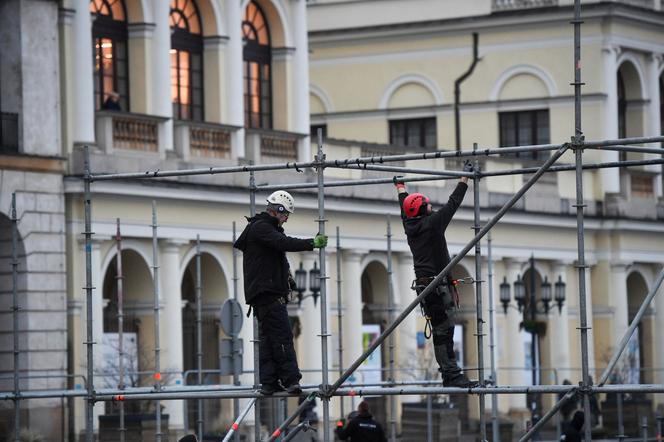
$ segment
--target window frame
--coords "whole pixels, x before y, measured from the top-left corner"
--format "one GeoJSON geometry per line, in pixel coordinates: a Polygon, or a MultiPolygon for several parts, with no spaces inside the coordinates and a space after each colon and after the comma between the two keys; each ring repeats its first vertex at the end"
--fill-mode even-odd
{"type": "MultiPolygon", "coordinates": [[[[171,56],[175,52],[176,67],[171,64],[171,99],[174,119],[189,121],[205,121],[204,62],[203,21],[196,0],[185,0],[184,8],[191,2],[194,9],[200,33],[193,33],[189,30],[189,26],[187,22],[187,29],[177,26],[170,26],[171,32],[171,41],[170,50],[171,56]],[[188,84],[187,88],[188,94],[188,104],[182,101],[180,93],[183,87],[182,82],[180,63],[182,53],[186,53],[189,59],[187,68],[188,74],[188,84]],[[195,56],[199,56],[200,64],[196,69],[193,61],[195,56]],[[173,84],[173,68],[176,72],[176,85],[173,84]],[[172,95],[173,86],[177,92],[177,98],[172,95]],[[200,87],[195,87],[194,76],[200,87]]],[[[182,9],[173,8],[173,2],[171,2],[169,20],[174,13],[180,14],[185,20],[189,20],[182,9]]],[[[175,6],[179,6],[179,1],[175,0],[175,6]]]]}
{"type": "MultiPolygon", "coordinates": [[[[498,119],[499,141],[499,147],[512,147],[530,145],[549,144],[551,136],[550,119],[550,112],[548,108],[539,108],[534,109],[498,112],[498,119]],[[520,141],[521,126],[524,117],[529,117],[530,123],[530,142],[520,141]],[[507,135],[504,131],[505,126],[509,123],[504,121],[511,117],[513,118],[513,128],[514,142],[508,142],[507,135]],[[548,134],[545,140],[540,140],[540,115],[543,115],[545,120],[548,134]]],[[[528,152],[509,154],[502,155],[507,156],[533,160],[538,161],[549,156],[546,152],[532,151],[534,152],[528,152]]]]}
{"type": "Polygon", "coordinates": [[[425,149],[437,149],[437,118],[434,116],[430,117],[410,118],[388,120],[389,144],[412,148],[425,149]],[[434,144],[427,144],[427,124],[431,124],[433,131],[434,144]],[[404,142],[396,142],[397,136],[395,132],[400,128],[397,127],[402,125],[404,142]],[[409,144],[409,137],[414,127],[418,141],[417,144],[409,144]]]}
{"type": "MultiPolygon", "coordinates": [[[[93,78],[93,91],[94,107],[96,111],[102,110],[110,91],[104,91],[104,80],[105,74],[103,69],[96,71],[95,62],[97,56],[102,57],[102,48],[97,49],[97,44],[101,45],[101,40],[109,38],[112,42],[112,48],[113,70],[112,74],[113,82],[113,90],[120,95],[120,103],[123,111],[129,111],[130,105],[129,51],[128,44],[127,9],[124,0],[115,0],[121,6],[123,15],[122,19],[117,19],[111,16],[90,11],[90,14],[95,16],[92,24],[93,78]],[[124,45],[124,59],[118,58],[117,50],[119,44],[124,45]],[[124,79],[126,86],[126,91],[122,91],[118,88],[120,79],[124,79]],[[124,61],[124,72],[119,72],[118,61],[124,61]]],[[[111,4],[106,0],[102,1],[112,13],[111,4]]],[[[91,0],[89,4],[93,5],[95,0],[91,0]]]]}
{"type": "Polygon", "coordinates": [[[273,129],[273,115],[272,56],[270,27],[263,9],[256,2],[252,0],[246,6],[241,27],[243,35],[243,75],[244,97],[244,124],[246,128],[267,129],[273,129]],[[259,44],[259,31],[253,22],[247,20],[248,9],[252,6],[256,9],[253,18],[254,21],[259,14],[263,22],[267,35],[267,44],[259,44]],[[245,31],[245,26],[249,26],[256,38],[251,40],[245,31]],[[257,84],[257,95],[252,95],[250,85],[254,80],[257,84]],[[257,103],[256,109],[252,103],[257,103]],[[254,66],[257,66],[254,73],[254,66]]]}

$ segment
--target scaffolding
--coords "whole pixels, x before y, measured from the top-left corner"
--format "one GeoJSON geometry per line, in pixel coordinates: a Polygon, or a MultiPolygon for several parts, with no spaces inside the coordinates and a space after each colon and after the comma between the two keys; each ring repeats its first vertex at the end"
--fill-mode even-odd
{"type": "MultiPolygon", "coordinates": [[[[315,161],[131,173],[93,174],[90,167],[89,151],[85,148],[83,185],[85,254],[86,342],[87,372],[85,378],[85,389],[30,391],[19,391],[19,367],[17,271],[17,234],[16,200],[11,198],[12,244],[14,367],[14,391],[0,393],[0,400],[13,400],[15,410],[15,428],[20,429],[20,400],[78,397],[86,400],[86,442],[93,442],[93,408],[96,402],[150,399],[156,401],[156,441],[161,441],[161,414],[158,401],[170,399],[206,399],[217,398],[234,399],[234,413],[238,418],[231,429],[234,433],[251,406],[255,406],[256,440],[260,440],[260,402],[258,368],[258,328],[254,317],[254,386],[240,386],[238,377],[234,376],[233,385],[172,387],[161,385],[162,376],[159,365],[159,285],[154,283],[155,348],[154,388],[125,388],[123,367],[117,389],[95,389],[93,328],[92,232],[92,182],[101,181],[240,173],[249,173],[250,215],[256,212],[255,192],[277,189],[317,189],[318,209],[318,231],[324,235],[326,231],[325,204],[325,187],[389,184],[393,178],[370,178],[351,180],[325,181],[325,168],[355,169],[428,175],[423,177],[403,176],[403,182],[443,180],[467,177],[473,181],[473,237],[420,294],[415,297],[398,315],[394,315],[394,290],[389,277],[388,306],[390,323],[366,351],[343,370],[343,347],[339,345],[339,372],[336,380],[331,383],[328,359],[328,339],[331,335],[327,322],[328,299],[326,288],[327,272],[324,248],[319,250],[320,274],[320,336],[322,353],[321,386],[304,386],[304,399],[295,412],[273,431],[267,441],[278,439],[303,409],[316,398],[323,399],[323,441],[330,442],[330,401],[331,397],[378,395],[393,397],[398,395],[475,394],[479,397],[480,438],[486,440],[485,395],[491,395],[494,413],[492,417],[494,441],[497,433],[496,400],[498,394],[535,394],[554,393],[563,395],[549,411],[521,437],[522,441],[528,440],[574,396],[581,394],[586,417],[591,415],[589,399],[591,394],[633,392],[664,393],[664,384],[614,385],[606,384],[629,339],[664,280],[664,270],[660,273],[605,369],[597,385],[592,385],[589,378],[588,332],[584,223],[583,170],[663,164],[663,158],[583,164],[583,154],[586,149],[664,155],[664,148],[638,146],[643,144],[664,142],[664,136],[586,141],[583,135],[581,121],[581,92],[580,35],[581,21],[580,0],[575,0],[573,24],[574,31],[574,134],[568,143],[480,149],[476,144],[469,150],[441,150],[425,153],[362,157],[327,161],[319,129],[315,161]],[[573,170],[576,178],[576,208],[579,323],[582,381],[578,386],[562,385],[503,386],[489,385],[485,380],[483,315],[481,241],[526,192],[545,174],[573,170]],[[408,384],[396,382],[394,376],[394,342],[389,343],[389,381],[378,385],[348,385],[347,380],[360,366],[395,330],[420,303],[473,248],[475,255],[476,289],[475,293],[479,386],[466,389],[428,385],[424,382],[408,384]],[[480,220],[479,184],[483,178],[517,174],[532,175],[486,223],[480,220]],[[541,166],[485,172],[480,169],[479,157],[529,152],[546,152],[551,154],[541,166]],[[388,166],[393,162],[438,158],[474,158],[475,171],[467,172],[388,166]],[[316,169],[316,182],[256,185],[255,172],[278,170],[299,170],[316,169]],[[554,165],[568,150],[574,152],[574,164],[554,165]],[[241,397],[252,399],[240,413],[238,401],[241,397]]],[[[198,382],[202,383],[200,239],[196,243],[197,364],[198,382]]],[[[156,206],[152,203],[153,277],[156,282],[158,273],[157,223],[156,206]]],[[[119,319],[122,331],[122,271],[120,223],[117,228],[119,319]]],[[[396,437],[395,402],[390,401],[390,440],[396,437]]],[[[391,231],[388,217],[387,230],[388,275],[391,275],[391,231]]],[[[495,380],[494,341],[490,332],[491,378],[495,380]]],[[[237,298],[236,255],[233,259],[233,297],[237,298]]],[[[489,283],[490,331],[493,327],[493,299],[489,283]]],[[[202,435],[201,408],[199,404],[196,426],[199,439],[202,435]]],[[[341,279],[337,271],[337,302],[341,305],[341,279]]],[[[337,227],[337,266],[340,266],[339,232],[337,227]]],[[[585,440],[591,440],[590,425],[585,425],[585,440]]],[[[124,421],[121,419],[121,438],[124,439],[124,421]]],[[[276,393],[275,398],[287,397],[284,393],[276,393]]],[[[493,275],[489,268],[489,281],[493,275]]]]}

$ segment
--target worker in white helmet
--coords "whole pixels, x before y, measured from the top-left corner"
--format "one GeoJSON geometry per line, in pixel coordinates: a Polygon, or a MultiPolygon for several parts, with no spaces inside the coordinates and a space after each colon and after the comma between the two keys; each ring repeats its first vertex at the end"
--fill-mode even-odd
{"type": "Polygon", "coordinates": [[[301,394],[300,382],[301,376],[298,366],[293,341],[293,336],[286,307],[288,296],[294,284],[290,272],[290,268],[285,252],[309,251],[327,246],[327,236],[317,234],[314,238],[302,239],[287,236],[284,232],[283,225],[294,211],[295,207],[294,198],[286,191],[280,190],[271,194],[267,199],[267,206],[265,211],[247,219],[248,224],[233,246],[243,252],[243,265],[245,300],[253,310],[259,324],[259,372],[262,394],[270,395],[278,391],[285,391],[291,394],[301,394]]]}

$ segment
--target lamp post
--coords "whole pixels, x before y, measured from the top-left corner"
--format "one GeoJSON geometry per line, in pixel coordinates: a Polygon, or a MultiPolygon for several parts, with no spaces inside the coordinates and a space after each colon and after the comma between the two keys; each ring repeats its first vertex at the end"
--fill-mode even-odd
{"type": "MultiPolygon", "coordinates": [[[[548,315],[551,308],[552,299],[556,303],[560,315],[565,301],[565,285],[560,274],[553,288],[546,275],[540,286],[540,300],[543,305],[543,309],[538,311],[537,307],[535,273],[535,262],[534,255],[531,255],[529,268],[530,272],[529,279],[529,289],[526,291],[526,284],[519,274],[514,282],[514,296],[519,312],[523,312],[524,318],[521,326],[531,334],[531,352],[532,385],[538,385],[538,375],[539,360],[538,356],[539,346],[538,336],[539,332],[536,321],[536,314],[541,313],[548,315]]],[[[505,315],[510,304],[510,285],[505,277],[499,287],[499,295],[505,315]]],[[[533,421],[536,414],[537,404],[534,399],[529,405],[533,421]]]]}
{"type": "Polygon", "coordinates": [[[320,271],[315,261],[312,268],[308,271],[303,268],[303,263],[300,261],[300,266],[295,272],[294,278],[296,283],[295,291],[297,292],[298,302],[298,306],[301,306],[302,300],[312,296],[315,307],[316,306],[320,291],[320,271]],[[304,296],[304,294],[307,288],[307,275],[308,273],[310,295],[304,296]]]}

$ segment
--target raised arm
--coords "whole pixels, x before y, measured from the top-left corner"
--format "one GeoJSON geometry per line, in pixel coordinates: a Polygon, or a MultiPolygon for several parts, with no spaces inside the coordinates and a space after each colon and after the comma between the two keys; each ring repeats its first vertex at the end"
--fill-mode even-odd
{"type": "Polygon", "coordinates": [[[405,184],[403,180],[403,177],[399,176],[393,176],[393,182],[397,191],[399,200],[399,204],[402,220],[406,220],[406,216],[403,210],[403,203],[408,194],[405,188],[405,184]]]}

